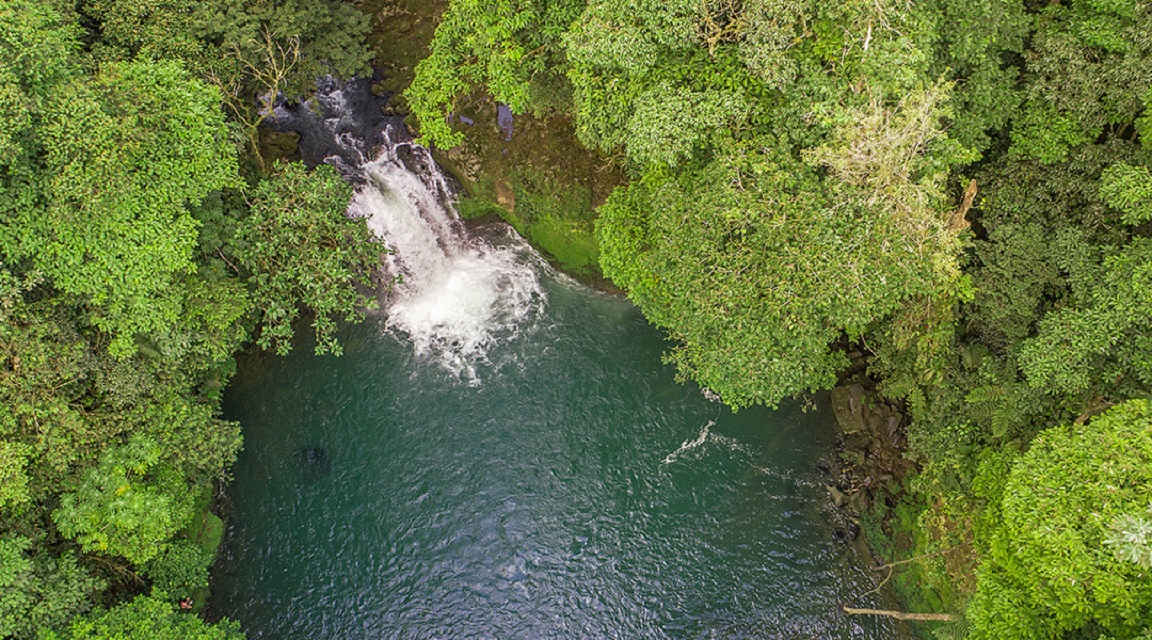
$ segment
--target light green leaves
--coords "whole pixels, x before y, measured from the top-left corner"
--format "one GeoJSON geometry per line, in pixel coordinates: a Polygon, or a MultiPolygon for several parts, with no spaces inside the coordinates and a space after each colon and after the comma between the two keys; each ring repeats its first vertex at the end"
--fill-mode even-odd
{"type": "MultiPolygon", "coordinates": [[[[28,488],[29,479],[26,471],[27,459],[31,449],[24,444],[0,440],[0,513],[29,501],[28,488]]],[[[8,411],[3,408],[0,412],[8,411]]]]}
{"type": "Polygon", "coordinates": [[[110,350],[121,357],[135,352],[135,334],[162,330],[174,323],[180,312],[179,301],[162,295],[177,275],[193,271],[192,256],[196,240],[196,223],[186,209],[214,190],[238,183],[235,150],[226,137],[218,92],[193,79],[176,63],[135,62],[110,65],[94,78],[60,85],[49,96],[39,137],[46,151],[44,160],[48,176],[47,208],[20,211],[14,221],[17,244],[8,248],[9,255],[28,256],[60,289],[90,299],[94,322],[113,336],[110,350]]]}
{"type": "Polygon", "coordinates": [[[0,540],[0,636],[22,640],[38,638],[45,630],[64,626],[73,616],[87,611],[91,606],[92,597],[106,586],[105,582],[93,576],[78,563],[71,551],[58,555],[42,552],[33,556],[33,540],[23,537],[8,537],[0,540]]]}
{"type": "Polygon", "coordinates": [[[1123,220],[1126,224],[1135,225],[1152,220],[1152,173],[1147,166],[1135,166],[1122,162],[1109,166],[1100,178],[1100,196],[1102,200],[1123,213],[1123,220]]]}
{"type": "Polygon", "coordinates": [[[109,449],[102,457],[98,466],[88,471],[77,491],[62,495],[59,508],[53,513],[53,519],[63,534],[76,540],[86,552],[122,556],[134,563],[144,563],[156,556],[171,537],[183,527],[191,517],[192,496],[183,476],[161,459],[162,450],[155,441],[143,436],[135,436],[128,444],[109,449]]]}
{"type": "Polygon", "coordinates": [[[1152,515],[1152,507],[1143,514],[1121,514],[1115,517],[1109,526],[1109,530],[1104,543],[1110,547],[1118,560],[1130,562],[1144,569],[1152,569],[1152,520],[1147,516],[1152,515]]]}
{"type": "Polygon", "coordinates": [[[666,165],[673,167],[692,155],[693,151],[703,145],[709,135],[723,127],[736,125],[747,117],[749,106],[741,95],[724,92],[699,92],[678,88],[662,83],[640,96],[635,105],[635,109],[627,124],[627,151],[629,158],[641,166],[666,165]]]}
{"type": "Polygon", "coordinates": [[[1099,279],[1092,288],[1089,303],[1079,309],[1071,306],[1050,312],[1041,320],[1037,335],[1021,344],[1019,362],[1031,385],[1069,394],[1083,393],[1107,379],[1102,391],[1121,383],[1152,384],[1152,347],[1148,333],[1152,325],[1152,242],[1148,239],[1136,239],[1117,254],[1106,259],[1099,279]]]}
{"type": "Polygon", "coordinates": [[[226,619],[216,624],[209,624],[197,616],[177,611],[174,605],[158,597],[141,595],[129,602],[106,610],[102,609],[89,615],[75,619],[67,630],[61,634],[49,633],[43,636],[41,640],[243,640],[244,636],[237,623],[226,619]]]}
{"type": "Polygon", "coordinates": [[[1013,466],[1000,507],[1002,522],[993,532],[989,555],[980,569],[976,594],[969,612],[974,640],[1041,640],[1059,638],[1093,621],[1115,637],[1133,637],[1143,628],[1152,609],[1152,577],[1142,565],[1117,552],[1116,540],[1139,535],[1130,518],[1146,509],[1152,486],[1152,406],[1140,399],[1116,406],[1087,424],[1050,428],[1037,436],[1029,450],[1013,466]]]}

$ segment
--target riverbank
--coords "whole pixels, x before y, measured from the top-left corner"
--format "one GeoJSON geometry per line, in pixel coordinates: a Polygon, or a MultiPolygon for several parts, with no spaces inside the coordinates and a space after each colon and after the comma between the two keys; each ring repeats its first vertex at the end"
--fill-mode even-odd
{"type": "Polygon", "coordinates": [[[847,530],[856,537],[861,554],[874,560],[879,584],[893,586],[901,611],[940,616],[941,620],[909,622],[920,637],[929,638],[944,625],[948,625],[946,612],[956,611],[974,587],[972,577],[977,557],[969,544],[949,546],[931,538],[921,521],[929,506],[914,502],[915,493],[909,489],[918,471],[917,465],[906,457],[908,417],[904,405],[886,398],[880,393],[877,383],[864,373],[866,363],[860,352],[852,352],[854,365],[831,393],[831,404],[839,430],[836,447],[838,467],[831,472],[827,490],[829,500],[850,526],[847,530]],[[934,549],[930,553],[916,556],[917,549],[934,549]]]}

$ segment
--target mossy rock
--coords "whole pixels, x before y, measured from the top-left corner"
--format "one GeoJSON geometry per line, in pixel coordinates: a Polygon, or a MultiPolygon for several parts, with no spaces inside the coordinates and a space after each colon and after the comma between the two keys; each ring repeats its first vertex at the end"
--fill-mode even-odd
{"type": "Polygon", "coordinates": [[[533,243],[552,256],[559,264],[563,271],[579,275],[595,277],[599,275],[599,248],[592,229],[571,220],[550,216],[546,216],[535,221],[528,229],[528,235],[533,243]]]}
{"type": "Polygon", "coordinates": [[[299,144],[300,134],[293,131],[278,131],[262,126],[259,130],[259,137],[260,153],[266,162],[270,164],[276,161],[283,161],[290,162],[300,159],[299,144]]]}
{"type": "Polygon", "coordinates": [[[446,151],[433,151],[436,161],[462,185],[467,195],[458,207],[463,218],[476,218],[495,213],[510,224],[559,269],[590,284],[605,284],[599,268],[599,251],[595,236],[596,207],[603,202],[616,186],[626,181],[621,168],[611,159],[583,147],[576,138],[570,118],[556,112],[537,115],[515,114],[513,134],[509,140],[498,124],[497,103],[491,96],[478,93],[459,100],[454,115],[464,117],[452,119],[452,127],[464,134],[463,144],[446,151]]]}
{"type": "Polygon", "coordinates": [[[205,512],[202,517],[203,524],[199,531],[197,536],[190,539],[194,542],[207,554],[214,558],[222,543],[224,531],[224,523],[222,519],[216,515],[210,512],[205,512]]]}

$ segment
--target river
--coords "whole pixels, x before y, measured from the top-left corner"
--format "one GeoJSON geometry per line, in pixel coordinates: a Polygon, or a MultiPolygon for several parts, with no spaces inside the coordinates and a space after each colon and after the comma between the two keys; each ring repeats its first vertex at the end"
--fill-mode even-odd
{"type": "Polygon", "coordinates": [[[876,606],[875,574],[843,539],[843,522],[827,503],[824,471],[832,462],[835,425],[825,399],[733,413],[660,362],[667,342],[624,298],[587,289],[554,272],[503,227],[470,234],[440,204],[445,186],[417,147],[387,142],[388,151],[372,162],[349,161],[361,185],[351,209],[398,249],[388,268],[404,277],[379,314],[342,332],[344,357],[314,357],[305,343],[287,357],[256,355],[244,360],[225,401],[226,417],[243,422],[245,446],[234,468],[225,545],[213,576],[213,612],[235,618],[254,639],[446,638],[538,639],[621,638],[902,638],[891,620],[844,616],[839,605],[876,606]]]}

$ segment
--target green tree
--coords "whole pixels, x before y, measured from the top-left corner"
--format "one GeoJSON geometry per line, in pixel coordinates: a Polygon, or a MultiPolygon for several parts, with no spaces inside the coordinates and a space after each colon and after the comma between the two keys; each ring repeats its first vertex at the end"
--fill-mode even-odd
{"type": "Polygon", "coordinates": [[[195,270],[191,261],[196,239],[196,223],[186,208],[212,191],[237,182],[235,153],[225,136],[218,92],[190,78],[176,63],[135,62],[108,65],[92,80],[78,80],[56,87],[47,98],[43,123],[36,132],[43,149],[46,183],[44,206],[19,208],[8,222],[9,242],[2,248],[12,259],[28,258],[62,291],[85,297],[91,303],[94,323],[112,335],[111,351],[121,357],[135,351],[134,336],[170,327],[180,313],[172,297],[160,295],[181,274],[195,270]]]}
{"type": "Polygon", "coordinates": [[[1143,632],[1152,612],[1152,577],[1140,562],[1134,562],[1114,544],[1117,528],[1123,529],[1128,519],[1146,516],[1152,484],[1152,405],[1143,400],[1132,400],[1109,410],[1085,425],[1067,425],[1046,430],[1036,437],[1031,447],[1013,466],[997,510],[989,515],[998,523],[988,536],[986,556],[980,569],[976,594],[968,612],[974,639],[993,638],[998,640],[1059,638],[1094,623],[1118,638],[1133,638],[1143,632]]]}
{"type": "MultiPolygon", "coordinates": [[[[292,0],[273,2],[254,0],[231,2],[224,0],[93,0],[81,4],[80,9],[85,17],[99,25],[99,39],[94,47],[98,58],[105,60],[125,60],[140,56],[155,60],[179,60],[202,80],[214,74],[230,78],[247,74],[244,65],[264,62],[267,36],[280,43],[295,39],[300,49],[300,61],[283,80],[281,88],[287,95],[298,96],[308,91],[319,76],[334,75],[345,79],[368,71],[372,53],[363,43],[369,28],[369,18],[351,3],[338,0],[292,0]]],[[[246,91],[261,87],[247,84],[246,91]]]]}
{"type": "Polygon", "coordinates": [[[1031,384],[1071,395],[1095,392],[1115,397],[1147,389],[1152,383],[1152,364],[1148,359],[1152,346],[1149,340],[1149,314],[1152,310],[1152,239],[1138,238],[1115,255],[1107,257],[1096,274],[1098,281],[1086,298],[1090,301],[1082,307],[1065,307],[1048,313],[1039,323],[1038,334],[1021,344],[1020,363],[1031,384]]]}
{"type": "Polygon", "coordinates": [[[192,492],[182,475],[160,457],[164,451],[152,440],[143,436],[134,436],[128,444],[111,448],[102,455],[99,465],[87,472],[77,491],[62,495],[59,508],[54,511],[53,519],[63,534],[78,541],[86,552],[122,556],[134,563],[144,563],[156,556],[171,537],[185,526],[192,516],[192,492]]]}
{"type": "Polygon", "coordinates": [[[154,591],[166,593],[177,599],[189,597],[198,592],[205,592],[209,585],[209,568],[216,558],[208,555],[199,547],[187,541],[181,540],[167,546],[162,553],[151,560],[144,568],[145,575],[151,579],[154,591]]]}
{"type": "Polygon", "coordinates": [[[1118,133],[1133,122],[1143,109],[1143,94],[1152,83],[1152,43],[1146,35],[1152,30],[1152,10],[1144,3],[1133,0],[1119,0],[1115,2],[1083,2],[1049,5],[1038,13],[1030,50],[1026,55],[1024,105],[1013,119],[1012,138],[1014,151],[1046,163],[1065,160],[1071,148],[1094,141],[1105,132],[1118,133]]]}
{"type": "Polygon", "coordinates": [[[35,132],[43,118],[49,92],[77,74],[75,61],[80,29],[65,20],[48,4],[26,0],[3,0],[0,4],[0,250],[15,246],[13,218],[23,211],[42,206],[44,178],[41,165],[41,151],[35,132]]]}
{"type": "Polygon", "coordinates": [[[476,0],[455,0],[449,4],[438,26],[427,57],[417,65],[415,81],[404,93],[420,126],[421,140],[426,144],[450,148],[460,143],[462,135],[449,127],[445,118],[453,109],[457,99],[483,87],[518,114],[532,108],[562,106],[564,89],[556,90],[563,58],[559,39],[585,4],[582,0],[541,1],[537,0],[502,0],[483,2],[476,0]]]}
{"type": "Polygon", "coordinates": [[[125,604],[76,618],[67,630],[61,633],[46,633],[41,636],[41,640],[243,640],[244,636],[237,623],[226,619],[216,624],[210,624],[193,615],[178,612],[172,604],[156,597],[142,595],[125,604]]]}
{"type": "Polygon", "coordinates": [[[361,318],[361,309],[372,304],[371,299],[356,288],[372,286],[383,248],[362,220],[349,219],[346,212],[352,189],[331,166],[322,165],[310,172],[298,163],[280,165],[271,177],[257,186],[251,194],[251,210],[237,224],[231,253],[248,274],[253,291],[253,301],[264,323],[256,343],[265,348],[275,347],[279,354],[290,350],[294,322],[305,308],[311,315],[317,342],[316,353],[341,352],[334,334],[337,320],[355,321],[361,318]]]}
{"type": "Polygon", "coordinates": [[[94,577],[79,565],[71,551],[58,556],[42,552],[34,556],[28,553],[34,546],[32,540],[22,537],[0,539],[0,633],[3,637],[30,640],[45,630],[63,628],[73,617],[90,609],[93,596],[106,586],[104,581],[94,577]]]}

